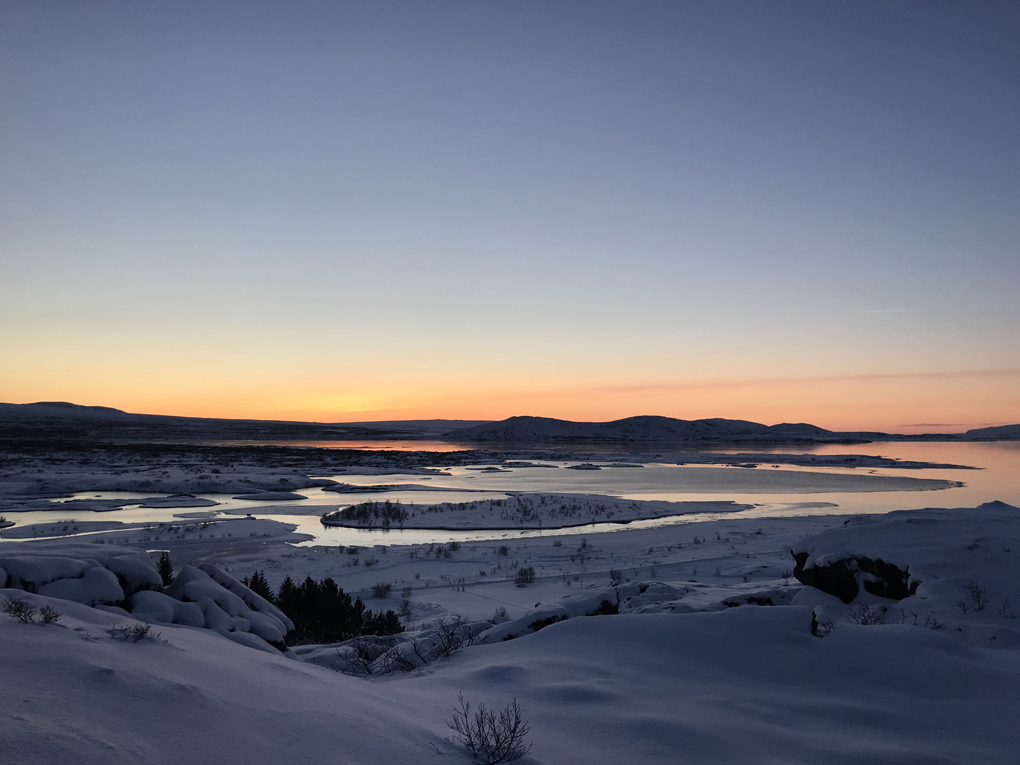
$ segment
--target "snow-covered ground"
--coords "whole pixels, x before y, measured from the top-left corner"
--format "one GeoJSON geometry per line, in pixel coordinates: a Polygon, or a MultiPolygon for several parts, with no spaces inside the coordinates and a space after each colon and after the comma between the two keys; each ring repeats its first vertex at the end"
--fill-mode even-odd
{"type": "MultiPolygon", "coordinates": [[[[138,462],[130,453],[124,462],[7,462],[0,471],[1,511],[18,520],[0,546],[0,601],[21,600],[36,611],[32,624],[0,612],[0,711],[9,723],[0,735],[0,763],[232,762],[471,762],[446,726],[459,696],[499,709],[515,697],[531,724],[529,762],[852,763],[1014,763],[1020,740],[1014,720],[1020,697],[1020,510],[1005,504],[856,516],[815,500],[820,516],[750,518],[726,497],[673,525],[650,528],[621,523],[608,533],[548,526],[654,517],[705,504],[560,493],[467,495],[455,483],[475,475],[502,480],[522,471],[576,481],[588,475],[651,475],[656,468],[622,454],[595,461],[602,471],[539,468],[546,456],[454,463],[454,469],[414,455],[362,465],[273,465],[271,460],[138,462]],[[372,642],[278,648],[288,620],[238,582],[259,570],[274,590],[286,579],[330,578],[373,611],[400,610],[406,633],[372,642]],[[392,534],[332,528],[367,542],[320,545],[308,534],[297,494],[336,505],[361,498],[347,490],[322,492],[340,483],[381,484],[385,474],[416,475],[405,523],[458,527],[508,525],[484,538],[454,530],[444,542],[410,543],[420,531],[392,534]],[[52,495],[114,488],[142,491],[131,497],[84,495],[56,512],[36,512],[52,495]],[[437,636],[454,619],[473,644],[438,657],[437,636]],[[173,561],[178,580],[164,588],[153,563],[165,550],[173,561]],[[200,494],[206,482],[230,493],[211,500],[168,493],[200,494]],[[152,623],[151,634],[135,642],[124,627],[152,623]],[[42,623],[43,605],[61,614],[56,623],[42,623]],[[520,528],[540,520],[545,537],[520,528]],[[138,483],[163,476],[158,489],[138,483]]],[[[809,468],[791,455],[792,470],[703,467],[708,473],[770,476],[809,468]]],[[[900,509],[931,504],[945,493],[898,491],[900,509]]]]}
{"type": "Polygon", "coordinates": [[[1014,762],[1020,739],[1013,720],[1020,697],[1020,634],[1013,606],[1019,602],[1020,510],[1002,504],[969,509],[914,511],[881,517],[726,520],[678,527],[472,545],[298,550],[286,544],[285,528],[258,546],[188,538],[165,540],[177,567],[215,559],[216,566],[184,570],[168,595],[141,588],[135,615],[73,603],[112,585],[155,587],[130,545],[117,543],[117,531],[102,545],[58,541],[5,544],[6,584],[41,591],[3,590],[2,595],[54,607],[62,614],[57,624],[24,624],[0,614],[4,716],[13,723],[0,740],[2,762],[279,762],[297,755],[307,762],[374,762],[471,761],[446,727],[458,695],[499,708],[516,697],[532,726],[528,762],[855,763],[1014,762]],[[479,626],[475,644],[410,672],[355,678],[328,668],[338,648],[252,651],[255,616],[234,579],[262,569],[274,587],[285,577],[332,576],[347,591],[360,594],[371,608],[396,607],[395,597],[372,599],[371,585],[384,580],[412,590],[405,639],[426,634],[438,618],[457,613],[479,626]],[[859,588],[851,603],[795,580],[792,568],[819,569],[841,562],[859,588]],[[883,578],[864,570],[863,558],[882,560],[906,575],[907,597],[897,601],[870,593],[883,578]],[[116,630],[140,617],[154,623],[159,637],[132,641],[116,630]],[[53,561],[90,555],[97,561],[80,569],[53,561]],[[588,616],[603,600],[616,604],[619,615],[588,616]],[[516,587],[516,571],[533,567],[536,582],[516,587]],[[57,580],[35,587],[41,571],[57,580]],[[114,568],[132,576],[107,577],[114,568]]]}

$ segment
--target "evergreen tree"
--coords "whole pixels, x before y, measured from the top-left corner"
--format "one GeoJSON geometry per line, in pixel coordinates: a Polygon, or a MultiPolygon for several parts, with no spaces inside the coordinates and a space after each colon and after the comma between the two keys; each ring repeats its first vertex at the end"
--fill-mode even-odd
{"type": "Polygon", "coordinates": [[[391,609],[373,616],[369,611],[369,617],[366,621],[365,630],[362,634],[387,635],[399,634],[405,630],[401,624],[398,615],[391,609]]]}
{"type": "Polygon", "coordinates": [[[275,600],[271,589],[262,571],[256,570],[251,577],[250,581],[246,580],[244,584],[255,593],[271,603],[275,600]]]}
{"type": "Polygon", "coordinates": [[[394,634],[404,631],[397,616],[392,610],[374,616],[360,598],[354,599],[340,588],[332,578],[328,577],[319,582],[308,576],[298,587],[288,576],[280,588],[276,603],[295,624],[295,630],[288,635],[288,644],[337,642],[361,635],[372,634],[383,635],[394,634]]]}
{"type": "Polygon", "coordinates": [[[158,572],[162,580],[163,586],[169,586],[173,580],[173,566],[168,552],[162,552],[158,562],[158,572]]]}
{"type": "Polygon", "coordinates": [[[290,576],[288,575],[279,587],[277,596],[276,603],[281,610],[293,620],[298,609],[297,594],[297,588],[290,576]]]}

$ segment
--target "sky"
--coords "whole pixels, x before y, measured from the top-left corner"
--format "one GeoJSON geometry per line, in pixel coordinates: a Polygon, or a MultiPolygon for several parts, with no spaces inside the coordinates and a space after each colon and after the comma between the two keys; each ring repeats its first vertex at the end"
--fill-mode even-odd
{"type": "Polygon", "coordinates": [[[807,422],[835,429],[954,430],[1020,421],[1020,7],[1015,3],[615,2],[0,2],[0,402],[61,400],[149,413],[333,421],[435,418],[494,419],[523,414],[601,421],[642,414],[807,422]]]}

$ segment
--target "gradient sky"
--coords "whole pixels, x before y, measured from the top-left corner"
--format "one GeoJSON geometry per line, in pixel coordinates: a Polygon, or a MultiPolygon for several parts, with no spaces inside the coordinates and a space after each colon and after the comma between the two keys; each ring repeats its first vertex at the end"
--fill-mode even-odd
{"type": "Polygon", "coordinates": [[[658,3],[0,2],[0,401],[63,400],[165,414],[343,421],[434,417],[494,419],[522,413],[599,421],[637,414],[811,422],[836,429],[950,430],[1020,421],[1020,9],[1017,3],[658,3]]]}

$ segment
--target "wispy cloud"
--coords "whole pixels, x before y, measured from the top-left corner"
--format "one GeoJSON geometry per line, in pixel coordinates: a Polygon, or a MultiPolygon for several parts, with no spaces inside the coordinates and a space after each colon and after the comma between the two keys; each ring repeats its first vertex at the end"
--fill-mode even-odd
{"type": "Polygon", "coordinates": [[[904,428],[939,427],[943,428],[947,427],[974,428],[995,426],[1003,424],[1001,421],[993,421],[991,422],[950,423],[911,423],[898,425],[897,427],[904,428]]]}
{"type": "Polygon", "coordinates": [[[661,394],[666,395],[676,392],[708,388],[766,386],[779,385],[890,380],[930,379],[976,378],[1020,376],[1020,368],[997,369],[873,374],[785,377],[746,379],[683,381],[590,387],[585,391],[612,393],[643,393],[649,395],[661,394]]]}

